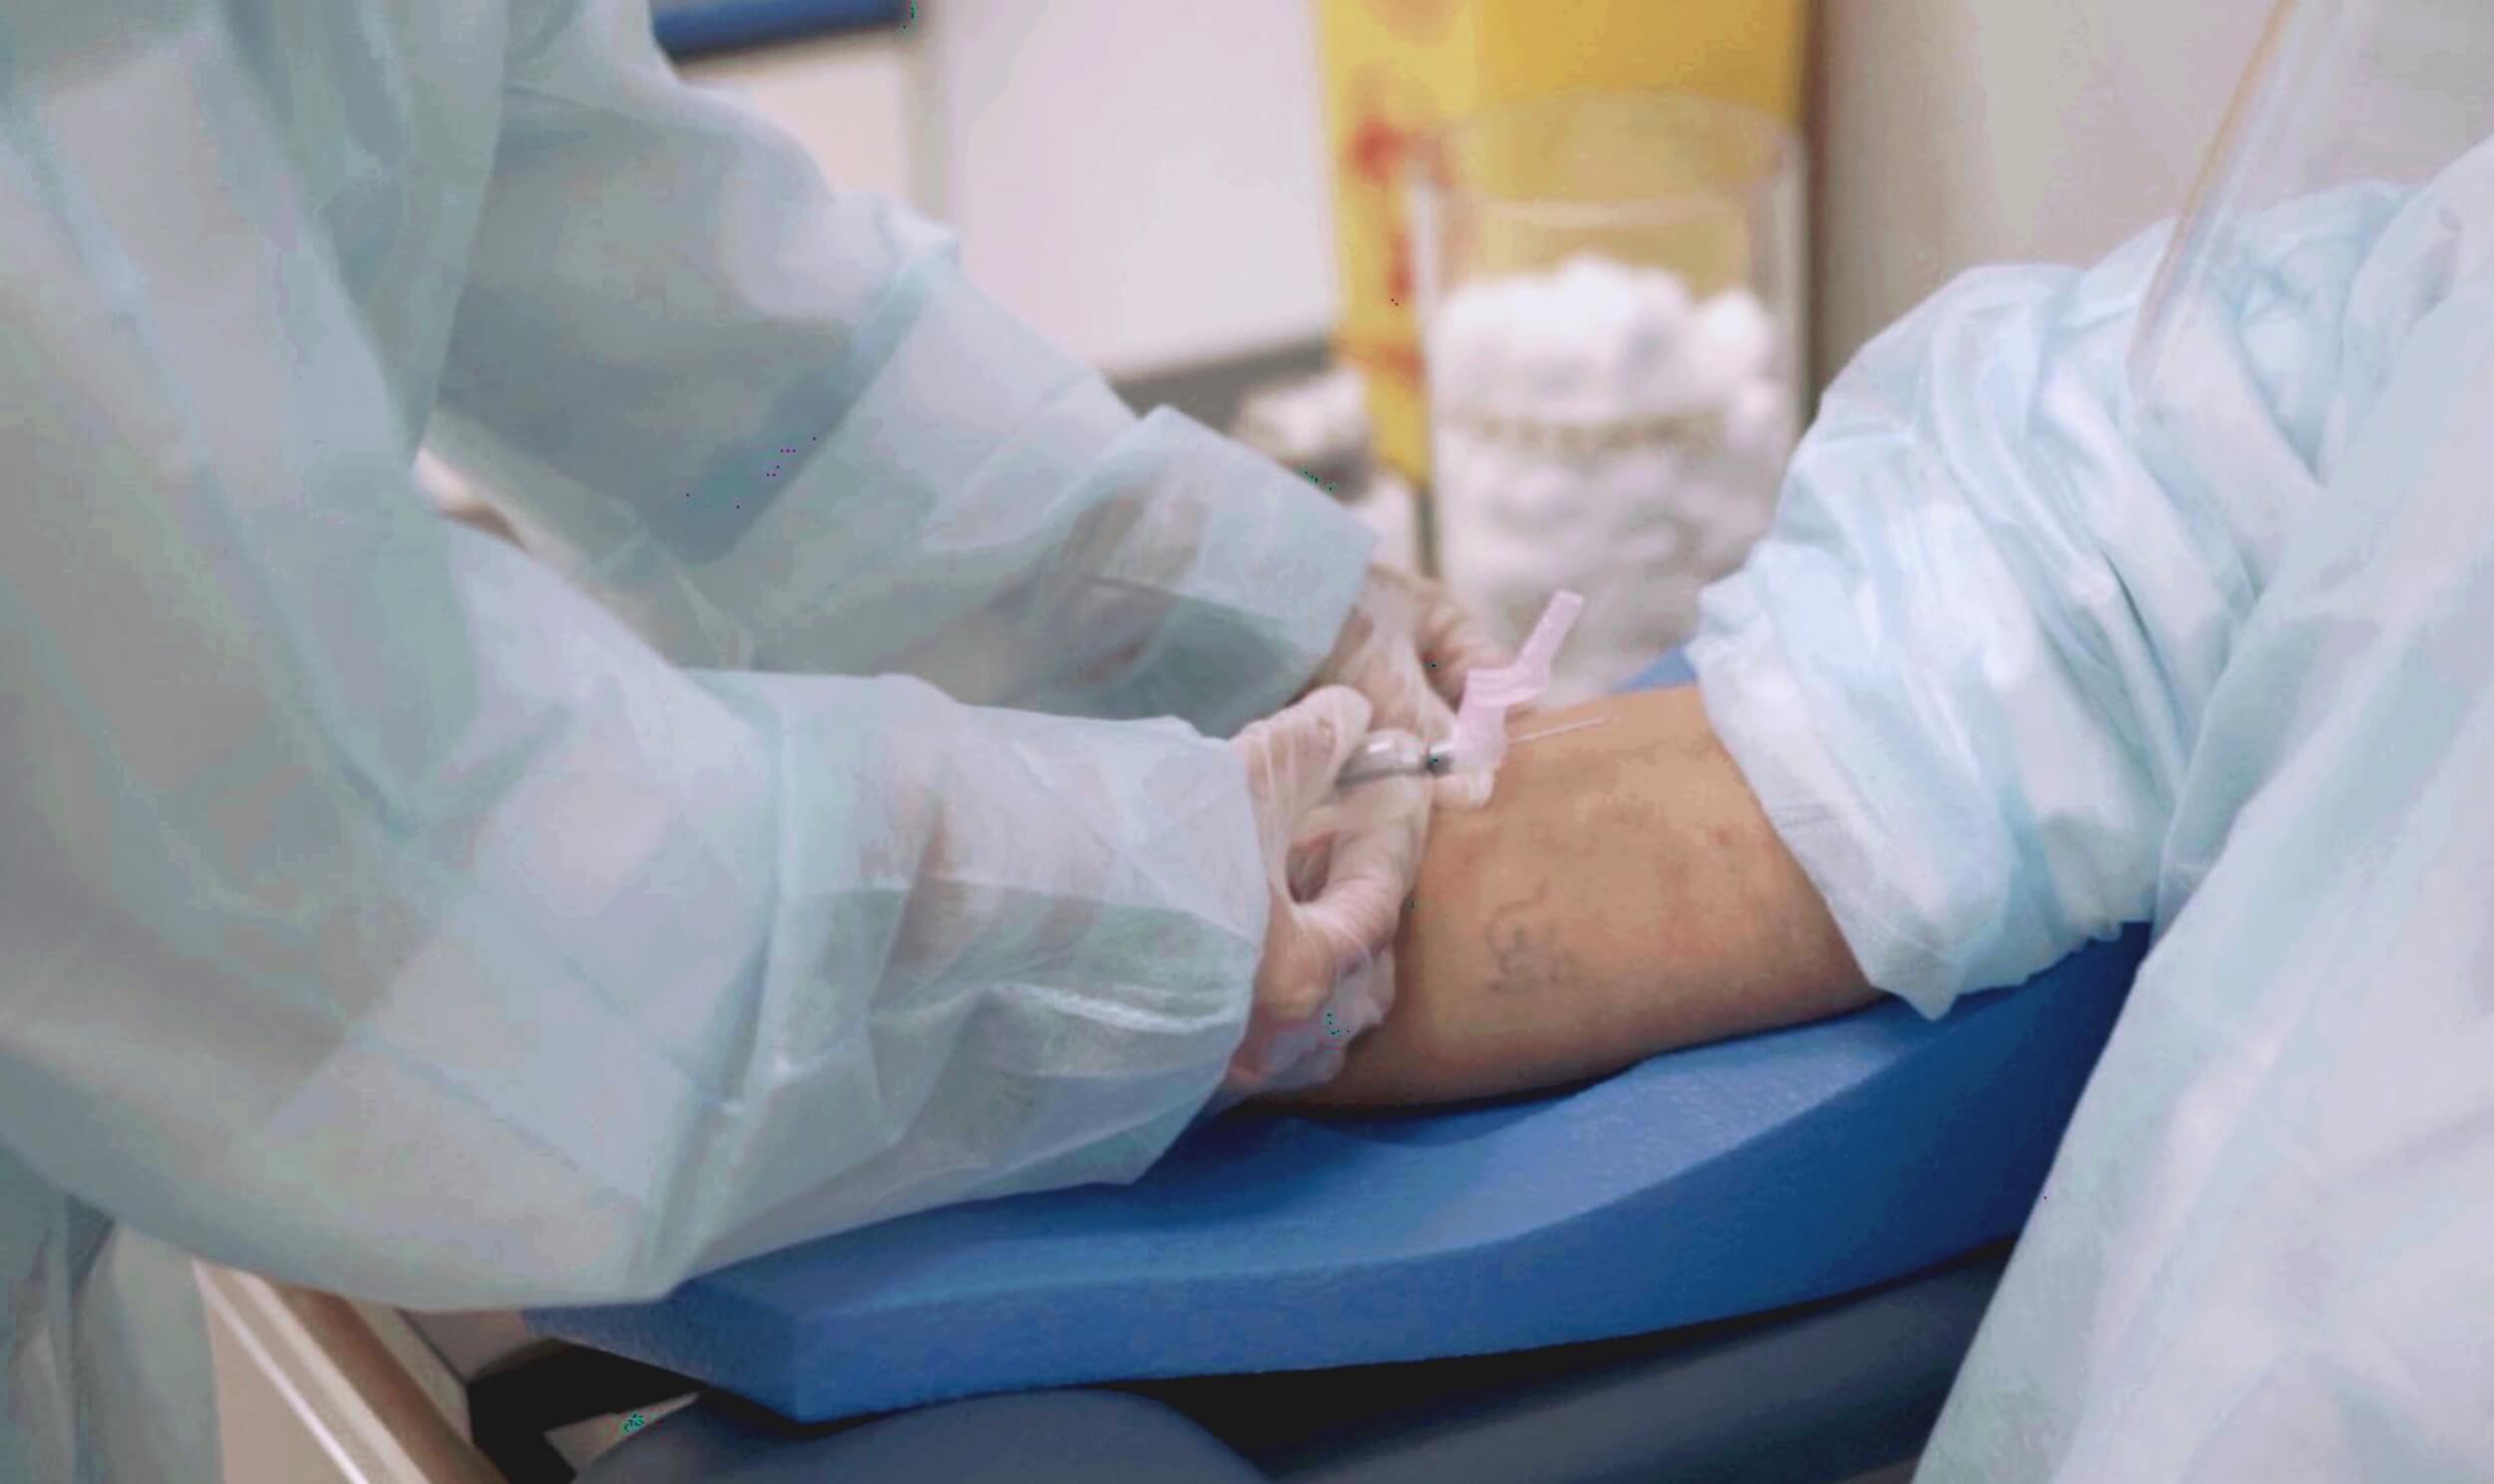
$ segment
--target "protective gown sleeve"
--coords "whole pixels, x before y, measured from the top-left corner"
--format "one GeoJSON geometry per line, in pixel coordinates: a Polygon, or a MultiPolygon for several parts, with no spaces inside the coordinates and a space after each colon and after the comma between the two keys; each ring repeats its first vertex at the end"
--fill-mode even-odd
{"type": "Polygon", "coordinates": [[[2169,230],[2149,230],[2090,270],[2023,266],[1968,272],[1867,346],[1833,385],[1789,469],[1774,526],[1740,570],[1707,590],[1693,655],[1710,719],[1831,910],[1870,981],[1936,1017],[1963,991],[2019,982],[2085,942],[2154,916],[2162,849],[2205,706],[2301,501],[2312,498],[2348,416],[2349,364],[2372,351],[2344,327],[2349,293],[2405,192],[2364,185],[2286,204],[2256,217],[2207,290],[2225,318],[2192,373],[2201,415],[2193,458],[2150,427],[2124,368],[2139,310],[2169,230]],[[2212,442],[2231,475],[2221,489],[2199,475],[2212,442]]]}
{"type": "Polygon", "coordinates": [[[961,275],[948,236],[876,195],[832,190],[800,149],[737,105],[678,82],[651,43],[645,6],[633,0],[557,0],[517,7],[502,142],[444,377],[436,444],[491,490],[537,550],[679,661],[778,671],[912,672],[971,702],[1116,717],[1175,715],[1223,736],[1288,702],[1333,644],[1374,543],[1366,528],[1302,480],[1170,411],[1138,420],[1087,370],[1019,323],[961,275]]]}
{"type": "Polygon", "coordinates": [[[585,1301],[651,1296],[715,1261],[944,1202],[1138,1174],[1201,1106],[1242,1034],[1267,898],[1242,771],[1226,747],[1175,721],[1115,722],[972,708],[919,681],[679,668],[558,577],[497,541],[435,519],[409,486],[411,437],[313,211],[229,39],[196,13],[113,54],[122,86],[91,96],[56,80],[37,129],[0,107],[0,465],[20,478],[0,525],[0,1138],[80,1200],[194,1253],[295,1282],[422,1307],[585,1301]]]}

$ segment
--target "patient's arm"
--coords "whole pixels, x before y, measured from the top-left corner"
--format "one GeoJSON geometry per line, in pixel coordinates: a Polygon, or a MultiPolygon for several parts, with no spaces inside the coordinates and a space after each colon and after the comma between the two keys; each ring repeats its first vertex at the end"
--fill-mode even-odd
{"type": "Polygon", "coordinates": [[[1341,1078],[1302,1101],[1339,1106],[1438,1102],[1523,1090],[1609,1073],[1668,1048],[1830,1016],[1873,998],[1819,895],[1781,843],[1689,688],[1624,695],[1517,720],[1518,735],[1600,715],[1605,724],[1511,748],[1491,804],[1474,813],[1440,812],[1397,950],[1395,1004],[1386,1021],[1352,1050],[1341,1078]]]}

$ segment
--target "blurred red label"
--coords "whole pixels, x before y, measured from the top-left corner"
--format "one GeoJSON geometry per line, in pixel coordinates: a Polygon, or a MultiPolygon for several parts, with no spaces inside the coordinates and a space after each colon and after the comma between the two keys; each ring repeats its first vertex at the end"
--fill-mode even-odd
{"type": "Polygon", "coordinates": [[[1433,40],[1446,29],[1463,0],[1372,0],[1373,8],[1385,24],[1416,39],[1433,40]]]}

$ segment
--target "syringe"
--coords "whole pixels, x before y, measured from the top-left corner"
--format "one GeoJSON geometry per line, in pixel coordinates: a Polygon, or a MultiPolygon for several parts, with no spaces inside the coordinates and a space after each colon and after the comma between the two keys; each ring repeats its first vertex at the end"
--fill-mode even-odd
{"type": "Polygon", "coordinates": [[[1337,787],[1347,787],[1389,777],[1416,776],[1439,777],[1452,772],[1456,758],[1451,742],[1430,746],[1410,732],[1398,730],[1374,732],[1356,749],[1337,777],[1337,787]]]}

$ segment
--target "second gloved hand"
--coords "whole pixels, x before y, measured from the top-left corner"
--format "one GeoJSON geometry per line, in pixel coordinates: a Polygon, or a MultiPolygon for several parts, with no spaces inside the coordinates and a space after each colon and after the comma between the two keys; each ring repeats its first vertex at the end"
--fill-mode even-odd
{"type": "MultiPolygon", "coordinates": [[[[1373,728],[1407,730],[1433,744],[1450,736],[1465,680],[1474,669],[1500,666],[1510,658],[1469,611],[1442,585],[1383,564],[1373,565],[1332,652],[1318,670],[1313,683],[1349,685],[1368,698],[1374,709],[1373,728]]],[[[1485,778],[1455,776],[1439,782],[1438,802],[1468,808],[1486,799],[1485,778]]]]}
{"type": "Polygon", "coordinates": [[[1426,844],[1431,794],[1418,779],[1387,780],[1335,796],[1333,781],[1372,723],[1371,703],[1351,688],[1331,685],[1248,729],[1231,743],[1246,767],[1272,897],[1248,1034],[1233,1058],[1221,1091],[1226,1099],[1318,1086],[1337,1072],[1354,1037],[1383,1019],[1393,1000],[1392,948],[1426,844]]]}

